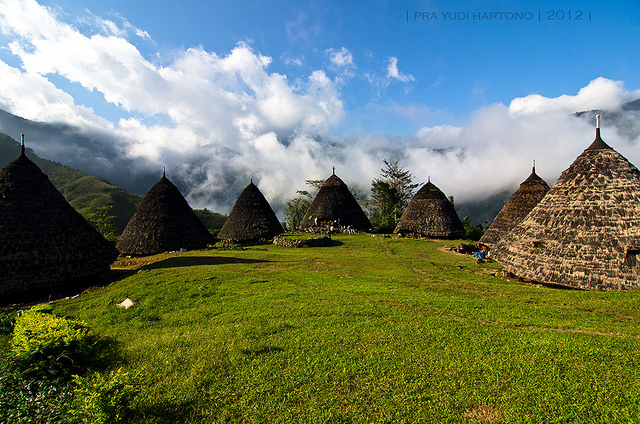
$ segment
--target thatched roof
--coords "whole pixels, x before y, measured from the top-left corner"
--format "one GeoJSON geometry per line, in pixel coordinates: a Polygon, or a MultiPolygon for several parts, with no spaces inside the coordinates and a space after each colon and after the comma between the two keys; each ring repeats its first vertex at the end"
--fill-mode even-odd
{"type": "Polygon", "coordinates": [[[411,236],[435,238],[445,238],[449,239],[462,238],[464,234],[463,226],[451,202],[439,188],[429,181],[412,198],[397,224],[394,233],[404,236],[411,236]]]}
{"type": "Polygon", "coordinates": [[[142,256],[151,255],[163,252],[184,249],[190,250],[204,247],[214,239],[195,214],[176,186],[170,182],[163,173],[162,177],[148,192],[125,228],[116,246],[122,255],[142,256]]]}
{"type": "Polygon", "coordinates": [[[29,298],[42,297],[107,272],[118,254],[117,250],[72,207],[56,189],[45,174],[26,156],[23,143],[21,155],[0,171],[0,297],[9,296],[17,298],[29,298]]]}
{"type": "Polygon", "coordinates": [[[556,183],[523,221],[504,237],[492,250],[493,256],[510,272],[521,277],[543,283],[555,284],[585,289],[623,289],[640,287],[640,263],[637,258],[640,253],[640,171],[626,159],[603,141],[598,127],[595,140],[562,174],[556,183]]]}
{"type": "Polygon", "coordinates": [[[316,222],[331,221],[339,220],[342,226],[351,226],[355,229],[369,231],[372,227],[371,223],[353,195],[349,190],[346,184],[334,173],[323,184],[302,220],[301,219],[300,228],[307,228],[313,226],[316,222]]]}
{"type": "Polygon", "coordinates": [[[226,240],[234,242],[241,242],[272,238],[276,235],[283,233],[284,231],[274,212],[268,202],[260,191],[257,186],[251,182],[240,195],[220,231],[217,237],[221,240],[226,240]]]}
{"type": "Polygon", "coordinates": [[[520,185],[519,189],[515,192],[493,220],[491,224],[485,231],[479,242],[490,246],[494,245],[515,226],[520,223],[545,195],[549,189],[547,183],[536,174],[534,165],[531,175],[520,185]]]}

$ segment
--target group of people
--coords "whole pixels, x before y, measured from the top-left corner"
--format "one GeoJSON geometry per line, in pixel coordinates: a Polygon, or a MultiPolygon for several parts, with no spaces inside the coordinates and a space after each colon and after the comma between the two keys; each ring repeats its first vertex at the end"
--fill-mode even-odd
{"type": "Polygon", "coordinates": [[[466,254],[473,254],[474,258],[480,260],[488,259],[491,257],[491,253],[489,247],[480,243],[476,245],[466,245],[458,244],[454,249],[457,253],[466,254]]]}
{"type": "Polygon", "coordinates": [[[318,218],[315,218],[313,226],[308,229],[311,231],[315,231],[319,229],[326,231],[330,239],[332,235],[335,231],[343,232],[349,234],[355,234],[356,230],[350,225],[343,227],[340,222],[340,219],[323,221],[318,221],[318,218]]]}

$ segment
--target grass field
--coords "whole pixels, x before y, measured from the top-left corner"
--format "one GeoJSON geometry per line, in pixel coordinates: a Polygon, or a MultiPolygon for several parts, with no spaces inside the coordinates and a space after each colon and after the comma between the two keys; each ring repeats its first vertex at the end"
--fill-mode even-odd
{"type": "Polygon", "coordinates": [[[383,237],[336,235],[333,247],[294,249],[262,244],[243,250],[210,250],[144,259],[150,263],[110,285],[53,305],[56,314],[85,320],[96,333],[118,340],[126,369],[142,371],[142,390],[133,421],[150,423],[199,422],[312,422],[567,423],[640,422],[640,292],[588,292],[525,284],[494,275],[501,269],[496,263],[477,264],[473,258],[444,251],[458,242],[441,243],[383,237]],[[128,297],[141,303],[125,311],[115,305],[128,297]]]}

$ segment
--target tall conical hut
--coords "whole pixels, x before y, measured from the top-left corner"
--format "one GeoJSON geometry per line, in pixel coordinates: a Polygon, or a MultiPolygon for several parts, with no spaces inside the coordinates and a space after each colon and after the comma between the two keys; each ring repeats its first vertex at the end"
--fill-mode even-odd
{"type": "Polygon", "coordinates": [[[503,207],[483,234],[479,242],[490,247],[494,245],[513,228],[522,221],[544,196],[548,192],[549,187],[545,181],[535,173],[535,161],[532,171],[528,178],[521,183],[520,186],[503,207]]]}
{"type": "Polygon", "coordinates": [[[335,167],[333,173],[323,184],[302,220],[301,219],[300,228],[309,228],[322,222],[333,221],[339,221],[341,226],[346,227],[351,226],[353,229],[366,231],[372,228],[370,221],[347,186],[335,173],[335,167]]]}
{"type": "Polygon", "coordinates": [[[428,182],[415,194],[407,206],[396,226],[393,232],[404,237],[419,237],[453,239],[462,238],[464,234],[463,226],[458,216],[452,203],[438,187],[432,183],[429,178],[428,182]]]}
{"type": "Polygon", "coordinates": [[[163,174],[159,181],[150,189],[123,231],[116,246],[122,255],[145,256],[184,249],[190,250],[202,248],[214,241],[213,237],[195,214],[176,186],[167,178],[163,169],[163,174]]]}
{"type": "Polygon", "coordinates": [[[240,242],[253,241],[261,239],[270,239],[284,231],[272,208],[264,196],[255,184],[251,180],[249,184],[243,191],[238,198],[228,217],[222,227],[218,235],[218,239],[233,242],[240,242]]]}
{"type": "Polygon", "coordinates": [[[492,250],[493,257],[509,271],[517,276],[538,282],[584,289],[613,290],[640,288],[640,198],[640,171],[625,158],[604,142],[600,136],[599,116],[595,140],[564,172],[544,197],[519,225],[512,229],[492,250]]]}
{"type": "Polygon", "coordinates": [[[107,273],[109,266],[117,257],[118,253],[113,244],[107,240],[78,213],[61,195],[43,172],[25,154],[24,138],[22,137],[21,155],[0,171],[0,296],[17,300],[45,297],[79,283],[89,282],[107,273]]]}

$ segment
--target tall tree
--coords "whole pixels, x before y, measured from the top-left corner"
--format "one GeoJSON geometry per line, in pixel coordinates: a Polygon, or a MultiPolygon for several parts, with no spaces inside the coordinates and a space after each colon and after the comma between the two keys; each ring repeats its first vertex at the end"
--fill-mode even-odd
{"type": "MultiPolygon", "coordinates": [[[[286,200],[286,208],[284,214],[284,220],[288,230],[293,231],[297,230],[302,219],[311,205],[314,196],[308,190],[297,190],[298,197],[286,200]]],[[[314,194],[321,188],[324,182],[323,180],[305,180],[305,183],[315,189],[314,194]]]]}
{"type": "Polygon", "coordinates": [[[414,194],[416,188],[421,185],[418,183],[413,183],[413,177],[409,171],[400,166],[398,160],[392,162],[385,159],[383,162],[384,166],[381,170],[381,177],[373,180],[371,189],[372,199],[368,205],[371,222],[378,227],[388,227],[395,226],[406,207],[414,194]]]}

